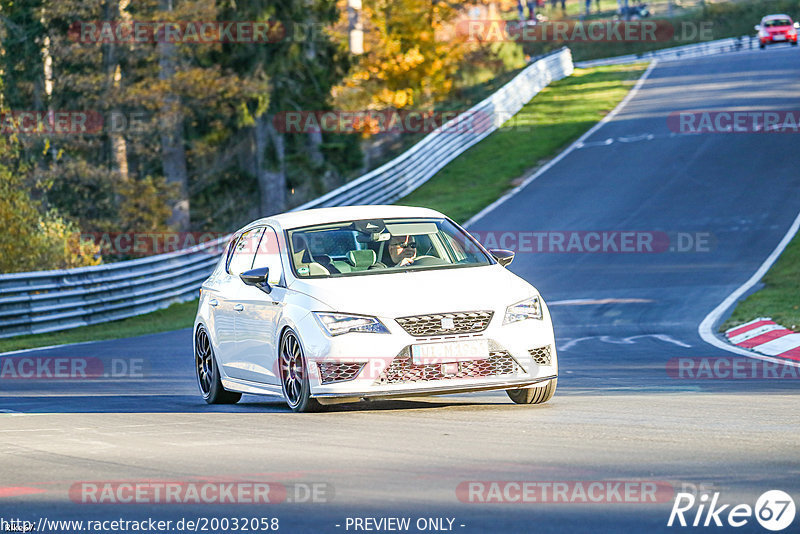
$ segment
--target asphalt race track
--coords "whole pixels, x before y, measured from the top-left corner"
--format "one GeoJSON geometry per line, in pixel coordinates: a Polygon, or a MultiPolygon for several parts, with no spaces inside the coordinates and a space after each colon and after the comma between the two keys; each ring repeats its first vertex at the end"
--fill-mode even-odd
{"type": "MultiPolygon", "coordinates": [[[[196,391],[189,330],[135,338],[35,351],[36,356],[82,356],[120,362],[120,376],[79,381],[3,380],[0,389],[0,517],[33,520],[231,517],[277,517],[281,532],[356,532],[348,517],[411,517],[411,533],[418,518],[450,518],[455,532],[607,532],[708,531],[767,532],[752,517],[744,527],[666,527],[675,491],[720,493],[719,503],[754,505],[759,495],[774,488],[790,493],[800,506],[800,379],[678,379],[666,372],[669,360],[682,357],[736,357],[701,340],[697,327],[707,314],[754,273],[786,233],[800,210],[800,154],[797,134],[676,134],[667,127],[667,115],[674,110],[747,109],[795,110],[800,108],[800,54],[795,48],[774,48],[658,65],[628,104],[578,148],[502,205],[476,222],[471,230],[496,233],[621,231],[666,232],[674,249],[655,253],[518,253],[511,269],[537,286],[551,305],[558,340],[561,374],[555,399],[543,406],[514,406],[502,392],[347,405],[322,414],[295,415],[276,399],[247,396],[232,407],[207,407],[196,391]],[[70,498],[70,487],[85,481],[191,481],[208,480],[281,482],[291,489],[287,502],[255,505],[137,504],[85,504],[70,498]],[[497,503],[462,502],[456,489],[462,481],[650,481],[673,489],[654,503],[617,502],[497,503]],[[303,484],[319,484],[327,493],[315,502],[304,502],[303,484]],[[686,236],[701,236],[701,246],[687,246],[686,236]]],[[[797,532],[800,516],[786,532],[797,532]]]]}

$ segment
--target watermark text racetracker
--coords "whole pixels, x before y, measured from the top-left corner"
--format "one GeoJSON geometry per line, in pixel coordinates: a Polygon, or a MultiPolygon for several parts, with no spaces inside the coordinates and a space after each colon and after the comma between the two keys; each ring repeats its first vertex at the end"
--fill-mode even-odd
{"type": "Polygon", "coordinates": [[[210,20],[188,21],[152,21],[136,20],[102,21],[78,21],[71,24],[68,35],[72,41],[84,44],[102,44],[173,43],[185,45],[196,45],[220,43],[255,43],[268,44],[286,41],[293,42],[325,42],[330,39],[331,27],[326,23],[270,20],[248,21],[222,21],[210,20]]]}
{"type": "Polygon", "coordinates": [[[7,135],[17,134],[26,135],[98,134],[102,129],[104,123],[103,116],[100,112],[89,110],[56,110],[44,111],[22,110],[13,110],[0,113],[0,133],[7,135]]]}
{"type": "MultiPolygon", "coordinates": [[[[678,252],[682,253],[695,252],[710,252],[715,247],[716,241],[715,236],[710,232],[678,232],[623,230],[606,231],[602,230],[558,231],[542,231],[476,230],[470,229],[470,233],[485,247],[490,249],[497,248],[510,250],[519,253],[655,253],[678,252]]],[[[464,243],[467,248],[471,248],[471,243],[464,243]]]]}
{"type": "Polygon", "coordinates": [[[105,113],[96,109],[35,111],[23,110],[11,110],[0,113],[0,133],[7,135],[15,134],[29,136],[70,135],[131,134],[145,135],[152,132],[155,128],[168,126],[174,123],[174,116],[168,114],[160,115],[142,111],[113,111],[105,113]]]}
{"type": "Polygon", "coordinates": [[[97,533],[116,532],[232,532],[267,532],[280,530],[280,519],[273,516],[258,516],[254,517],[237,515],[229,517],[201,516],[187,517],[165,520],[149,517],[142,519],[106,519],[64,520],[42,517],[35,521],[17,518],[0,518],[0,533],[9,533],[18,532],[22,533],[35,532],[51,533],[62,532],[68,533],[81,532],[97,533]]]}
{"type": "Polygon", "coordinates": [[[456,496],[461,502],[476,503],[554,504],[558,503],[569,504],[613,503],[618,504],[649,504],[670,502],[674,494],[673,484],[662,481],[622,480],[587,481],[512,481],[463,481],[456,487],[456,496]]]}
{"type": "Polygon", "coordinates": [[[384,133],[407,134],[423,134],[435,132],[454,134],[466,134],[486,132],[505,123],[514,114],[501,111],[460,110],[444,111],[422,110],[299,110],[277,112],[273,119],[273,125],[280,133],[297,134],[322,132],[332,134],[351,134],[355,133],[372,134],[384,133]]]}
{"type": "MultiPolygon", "coordinates": [[[[500,248],[522,253],[694,253],[711,252],[716,246],[716,235],[706,231],[682,232],[623,230],[538,231],[500,230],[474,230],[469,231],[485,248],[500,248]]],[[[218,255],[225,249],[227,232],[88,232],[76,234],[77,242],[93,244],[101,255],[144,256],[167,253],[198,247],[209,254],[218,255]]],[[[263,240],[257,244],[256,252],[260,254],[278,254],[286,245],[280,235],[277,240],[263,240]]],[[[468,239],[460,244],[472,252],[476,245],[468,239]]]]}
{"type": "MultiPolygon", "coordinates": [[[[150,256],[149,255],[170,253],[202,245],[204,251],[211,255],[221,254],[228,242],[224,239],[229,233],[219,232],[132,232],[85,232],[75,234],[79,243],[90,243],[96,247],[100,255],[150,256]]],[[[72,246],[73,241],[69,241],[66,246],[72,246]]],[[[277,250],[270,250],[271,253],[277,253],[277,250]]]]}
{"type": "Polygon", "coordinates": [[[327,503],[333,501],[334,493],[333,486],[326,482],[294,482],[290,484],[267,481],[231,481],[209,480],[185,481],[154,480],[140,481],[83,481],[74,483],[69,489],[70,500],[78,504],[100,505],[111,504],[247,504],[259,505],[283,503],[327,503]]]}
{"type": "Polygon", "coordinates": [[[675,379],[724,380],[771,379],[800,379],[800,366],[780,362],[741,357],[722,357],[679,357],[668,360],[666,367],[667,375],[675,379]]]}
{"type": "Polygon", "coordinates": [[[712,22],[708,21],[699,22],[685,21],[676,24],[668,20],[625,21],[613,20],[577,21],[565,20],[547,21],[536,24],[522,24],[516,21],[465,19],[456,23],[454,27],[438,32],[439,40],[457,40],[469,42],[619,42],[656,42],[701,40],[705,41],[713,39],[712,22]]]}
{"type": "Polygon", "coordinates": [[[800,133],[800,110],[738,110],[729,110],[680,111],[672,112],[667,118],[668,128],[673,132],[681,134],[727,133],[800,133]]]}
{"type": "Polygon", "coordinates": [[[155,43],[160,42],[190,44],[228,43],[274,43],[282,40],[287,36],[286,26],[278,21],[152,21],[131,20],[129,21],[80,21],[72,23],[68,34],[71,40],[85,44],[138,43],[155,43]]]}
{"type": "Polygon", "coordinates": [[[143,358],[110,358],[63,356],[5,356],[0,359],[0,380],[77,380],[107,378],[126,379],[144,378],[149,373],[149,366],[143,358]]]}

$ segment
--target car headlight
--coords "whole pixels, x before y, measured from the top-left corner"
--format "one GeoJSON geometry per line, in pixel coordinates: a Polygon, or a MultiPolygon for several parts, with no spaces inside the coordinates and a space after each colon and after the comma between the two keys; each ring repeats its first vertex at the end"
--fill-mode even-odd
{"type": "Polygon", "coordinates": [[[337,313],[312,312],[324,330],[331,336],[335,336],[351,332],[378,333],[387,334],[391,332],[376,317],[337,313]]]}
{"type": "Polygon", "coordinates": [[[507,324],[528,319],[543,319],[542,309],[539,295],[530,298],[507,307],[503,324],[507,324]]]}

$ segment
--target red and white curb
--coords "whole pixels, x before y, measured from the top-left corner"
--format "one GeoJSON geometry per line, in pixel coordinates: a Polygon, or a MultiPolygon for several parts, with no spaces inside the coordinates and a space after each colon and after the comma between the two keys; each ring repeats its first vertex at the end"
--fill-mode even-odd
{"type": "Polygon", "coordinates": [[[737,326],[726,331],[725,335],[730,342],[740,347],[762,354],[778,358],[796,361],[800,361],[800,334],[784,327],[776,323],[769,318],[759,318],[742,325],[737,326]]]}

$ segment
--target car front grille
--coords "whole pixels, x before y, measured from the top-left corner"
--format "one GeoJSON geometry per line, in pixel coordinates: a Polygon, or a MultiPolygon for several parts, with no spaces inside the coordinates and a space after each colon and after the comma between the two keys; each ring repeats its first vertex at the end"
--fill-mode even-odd
{"type": "Polygon", "coordinates": [[[551,365],[551,349],[549,345],[541,347],[534,349],[529,349],[528,351],[530,355],[533,359],[535,363],[539,365],[543,365],[547,366],[551,365]]]}
{"type": "Polygon", "coordinates": [[[330,362],[318,362],[318,366],[320,375],[320,380],[322,384],[328,384],[338,382],[351,380],[355,378],[364,367],[365,363],[352,363],[330,362]]]}
{"type": "Polygon", "coordinates": [[[411,336],[419,337],[454,335],[481,332],[487,328],[494,312],[490,311],[472,311],[470,312],[456,312],[403,317],[395,319],[411,336]]]}
{"type": "Polygon", "coordinates": [[[488,358],[475,360],[467,360],[449,364],[435,364],[413,365],[411,356],[406,349],[401,354],[395,357],[389,367],[384,370],[375,382],[376,385],[382,385],[415,382],[424,382],[449,379],[458,379],[488,377],[496,377],[521,374],[525,371],[506,350],[491,350],[488,358]],[[457,371],[453,373],[445,373],[445,365],[457,371]]]}

